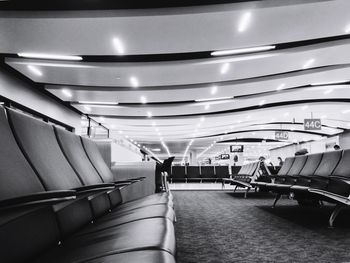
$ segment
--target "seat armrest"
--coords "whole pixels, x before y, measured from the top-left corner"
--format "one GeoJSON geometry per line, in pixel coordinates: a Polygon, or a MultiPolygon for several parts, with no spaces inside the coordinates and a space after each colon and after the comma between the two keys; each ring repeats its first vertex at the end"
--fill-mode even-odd
{"type": "Polygon", "coordinates": [[[331,181],[341,181],[345,183],[350,184],[350,178],[343,177],[339,176],[330,176],[329,179],[331,181]]]}
{"type": "Polygon", "coordinates": [[[100,184],[97,184],[84,186],[73,189],[77,191],[77,194],[84,194],[88,192],[103,191],[105,191],[110,190],[115,188],[115,184],[113,183],[104,183],[100,184]]]}
{"type": "Polygon", "coordinates": [[[0,209],[7,209],[21,207],[38,204],[44,204],[55,203],[75,199],[78,193],[74,190],[58,190],[56,191],[38,192],[38,193],[22,196],[1,201],[0,202],[0,209]]]}
{"type": "Polygon", "coordinates": [[[323,196],[331,199],[339,203],[341,203],[345,205],[350,205],[350,199],[340,195],[331,192],[323,191],[325,190],[313,189],[311,188],[307,190],[309,191],[309,192],[323,196]]]}

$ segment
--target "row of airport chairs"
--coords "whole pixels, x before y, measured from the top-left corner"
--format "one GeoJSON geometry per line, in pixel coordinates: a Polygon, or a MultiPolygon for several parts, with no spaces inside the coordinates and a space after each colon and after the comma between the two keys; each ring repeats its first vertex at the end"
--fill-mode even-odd
{"type": "Polygon", "coordinates": [[[169,179],[171,183],[176,182],[215,182],[220,181],[224,178],[230,177],[229,166],[172,166],[171,173],[169,179]]]}
{"type": "Polygon", "coordinates": [[[88,262],[92,263],[103,262],[113,262],[144,263],[165,262],[174,263],[176,251],[174,228],[175,216],[171,193],[159,193],[129,202],[123,202],[121,191],[127,191],[140,182],[144,178],[122,181],[118,181],[104,161],[96,145],[92,140],[84,138],[13,110],[0,107],[0,256],[1,262],[11,263],[20,262],[88,262]]]}
{"type": "Polygon", "coordinates": [[[259,161],[255,162],[254,162],[243,165],[237,174],[232,176],[232,178],[226,178],[222,180],[222,187],[224,190],[226,184],[234,185],[235,186],[234,191],[235,192],[237,188],[238,187],[245,188],[246,190],[244,196],[246,198],[249,191],[252,187],[251,182],[255,180],[256,180],[259,175],[259,172],[261,168],[261,164],[259,161]]]}
{"type": "Polygon", "coordinates": [[[301,206],[322,206],[322,202],[325,201],[336,204],[336,205],[329,219],[329,226],[332,227],[337,216],[341,210],[350,206],[350,149],[342,151],[334,151],[307,155],[287,158],[276,176],[269,176],[270,181],[263,178],[265,181],[257,181],[253,183],[261,191],[269,191],[275,193],[276,197],[273,206],[275,208],[277,201],[284,195],[288,195],[292,198],[298,201],[301,206]]]}

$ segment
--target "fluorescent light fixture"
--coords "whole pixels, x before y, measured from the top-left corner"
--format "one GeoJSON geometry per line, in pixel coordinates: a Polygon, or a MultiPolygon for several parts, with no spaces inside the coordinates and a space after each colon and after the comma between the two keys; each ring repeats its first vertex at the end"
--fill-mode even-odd
{"type": "Polygon", "coordinates": [[[65,60],[80,61],[84,59],[80,56],[64,55],[53,54],[37,53],[18,53],[17,55],[20,57],[38,59],[44,59],[61,60],[65,60]]]}
{"type": "Polygon", "coordinates": [[[43,74],[38,68],[32,65],[27,65],[27,68],[33,73],[38,76],[42,76],[43,74]]]}
{"type": "Polygon", "coordinates": [[[309,59],[308,62],[307,60],[303,66],[303,69],[306,69],[310,67],[315,61],[315,59],[309,59]]]}
{"type": "Polygon", "coordinates": [[[145,96],[141,96],[140,99],[141,103],[146,104],[147,102],[147,98],[145,96]]]}
{"type": "Polygon", "coordinates": [[[280,84],[276,89],[278,91],[283,90],[285,88],[286,84],[284,83],[280,84]]]}
{"type": "Polygon", "coordinates": [[[210,91],[211,94],[213,95],[217,93],[218,87],[217,86],[213,86],[210,91]]]}
{"type": "Polygon", "coordinates": [[[204,122],[205,121],[205,117],[203,115],[200,119],[201,122],[204,122]]]}
{"type": "Polygon", "coordinates": [[[232,99],[235,97],[231,97],[227,96],[228,97],[222,97],[212,98],[208,98],[196,99],[195,102],[203,102],[208,101],[223,100],[232,99]]]}
{"type": "Polygon", "coordinates": [[[137,78],[133,76],[131,77],[130,78],[130,82],[132,86],[132,87],[137,88],[139,86],[139,82],[137,78]]]}
{"type": "Polygon", "coordinates": [[[228,71],[230,67],[230,64],[229,63],[225,63],[221,66],[220,71],[221,74],[226,74],[228,71]]]}
{"type": "Polygon", "coordinates": [[[251,20],[251,12],[246,12],[241,16],[238,26],[238,32],[244,32],[247,28],[251,20]]]}
{"type": "Polygon", "coordinates": [[[343,109],[342,114],[345,114],[350,113],[350,109],[346,109],[348,110],[344,110],[343,109]]]}
{"type": "Polygon", "coordinates": [[[148,111],[147,114],[147,115],[150,119],[152,116],[152,112],[148,111]]]}
{"type": "Polygon", "coordinates": [[[71,98],[72,96],[72,92],[70,90],[66,89],[62,89],[62,92],[66,97],[71,98]]]}
{"type": "Polygon", "coordinates": [[[119,55],[123,55],[125,52],[124,46],[120,39],[116,37],[114,37],[112,41],[115,49],[119,55]]]}
{"type": "Polygon", "coordinates": [[[110,102],[94,101],[78,101],[79,104],[84,104],[99,105],[118,105],[118,102],[110,102]]]}
{"type": "Polygon", "coordinates": [[[261,100],[259,103],[259,106],[263,106],[264,105],[266,101],[265,100],[261,100]]]}
{"type": "Polygon", "coordinates": [[[329,90],[324,91],[325,96],[326,95],[331,93],[335,90],[331,89],[327,89],[329,90]]]}
{"type": "Polygon", "coordinates": [[[316,83],[312,83],[311,86],[316,86],[331,85],[340,84],[350,82],[347,80],[341,80],[343,81],[338,81],[326,82],[316,83]]]}
{"type": "Polygon", "coordinates": [[[252,47],[248,48],[244,48],[229,50],[223,50],[211,52],[211,55],[214,56],[221,56],[232,55],[236,55],[250,53],[266,51],[275,49],[277,47],[274,45],[267,45],[269,46],[252,47]]]}

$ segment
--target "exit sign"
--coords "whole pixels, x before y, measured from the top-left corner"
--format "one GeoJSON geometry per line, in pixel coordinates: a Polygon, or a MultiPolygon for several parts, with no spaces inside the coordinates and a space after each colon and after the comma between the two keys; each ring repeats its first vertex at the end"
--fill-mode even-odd
{"type": "Polygon", "coordinates": [[[288,131],[275,131],[275,139],[278,140],[287,140],[289,139],[289,135],[288,131]]]}
{"type": "Polygon", "coordinates": [[[304,119],[304,130],[321,130],[322,128],[321,119],[304,119]]]}

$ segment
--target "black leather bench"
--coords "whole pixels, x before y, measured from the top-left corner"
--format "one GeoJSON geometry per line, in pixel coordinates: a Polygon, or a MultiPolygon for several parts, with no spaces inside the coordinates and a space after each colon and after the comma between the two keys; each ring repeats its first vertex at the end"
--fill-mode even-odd
{"type": "Polygon", "coordinates": [[[2,262],[155,262],[175,262],[176,247],[173,222],[175,218],[171,193],[156,194],[126,203],[121,199],[120,188],[139,182],[135,180],[118,182],[104,162],[94,142],[57,128],[41,121],[12,110],[7,110],[7,119],[4,109],[0,107],[0,148],[2,152],[0,156],[0,237],[0,257],[2,262]]]}

